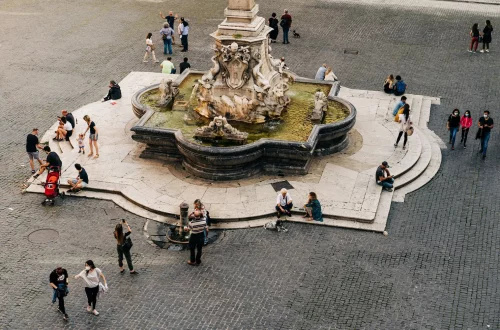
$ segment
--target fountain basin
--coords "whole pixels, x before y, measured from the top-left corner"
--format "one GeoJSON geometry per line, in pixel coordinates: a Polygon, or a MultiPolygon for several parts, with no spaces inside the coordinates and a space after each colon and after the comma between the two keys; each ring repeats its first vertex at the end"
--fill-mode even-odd
{"type": "MultiPolygon", "coordinates": [[[[158,159],[168,161],[180,161],[187,171],[199,177],[211,180],[235,180],[249,177],[262,172],[281,175],[306,175],[314,157],[335,153],[345,148],[348,143],[347,134],[355,124],[356,110],[352,104],[336,96],[340,87],[338,82],[317,81],[303,78],[297,78],[296,83],[310,85],[314,88],[328,86],[328,100],[337,103],[347,110],[345,118],[330,123],[311,125],[310,132],[307,137],[299,137],[296,141],[262,137],[255,140],[250,139],[249,144],[234,146],[227,146],[207,145],[195,140],[192,136],[186,136],[184,127],[170,128],[160,127],[168,125],[151,125],[150,121],[155,119],[157,112],[153,107],[145,103],[143,95],[157,89],[159,85],[153,85],[140,90],[134,94],[132,101],[133,111],[141,120],[131,129],[135,134],[131,137],[136,141],[145,143],[146,147],[140,157],[158,159]]],[[[182,96],[183,82],[192,80],[194,76],[204,74],[198,71],[185,71],[172,85],[178,87],[182,96]]],[[[189,102],[189,99],[180,99],[184,102],[189,102]]],[[[303,112],[311,112],[306,107],[303,112]]]]}

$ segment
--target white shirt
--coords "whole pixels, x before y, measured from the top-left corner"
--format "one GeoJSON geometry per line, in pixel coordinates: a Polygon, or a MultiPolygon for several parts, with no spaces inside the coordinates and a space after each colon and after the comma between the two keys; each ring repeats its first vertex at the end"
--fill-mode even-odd
{"type": "Polygon", "coordinates": [[[282,206],[286,206],[288,203],[292,201],[292,199],[289,193],[287,192],[284,198],[281,193],[278,194],[276,203],[278,206],[278,204],[282,206]]]}
{"type": "Polygon", "coordinates": [[[146,39],[146,44],[149,46],[153,45],[153,43],[151,39],[146,39]]]}
{"type": "Polygon", "coordinates": [[[66,122],[63,127],[64,130],[68,131],[72,131],[72,129],[73,129],[71,124],[70,122],[66,122]]]}
{"type": "Polygon", "coordinates": [[[88,275],[86,274],[86,270],[82,270],[78,275],[79,276],[83,279],[86,285],[87,286],[85,287],[94,288],[98,286],[100,281],[99,276],[101,272],[100,268],[96,268],[92,271],[89,271],[88,275]]]}

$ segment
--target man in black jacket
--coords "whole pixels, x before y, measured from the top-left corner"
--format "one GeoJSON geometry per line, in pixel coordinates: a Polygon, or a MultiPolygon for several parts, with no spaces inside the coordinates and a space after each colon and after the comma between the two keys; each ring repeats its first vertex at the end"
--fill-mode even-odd
{"type": "Polygon", "coordinates": [[[121,97],[121,90],[119,85],[113,80],[111,80],[109,85],[109,89],[110,88],[107,96],[105,98],[104,96],[103,102],[110,100],[110,99],[115,100],[120,99],[121,97]]]}
{"type": "Polygon", "coordinates": [[[54,292],[53,295],[52,303],[55,303],[57,297],[59,301],[59,305],[58,309],[63,315],[63,319],[65,320],[69,319],[65,309],[64,302],[64,297],[69,293],[68,284],[68,275],[67,270],[61,267],[57,267],[57,268],[53,270],[50,274],[49,279],[49,284],[53,289],[54,292]]]}

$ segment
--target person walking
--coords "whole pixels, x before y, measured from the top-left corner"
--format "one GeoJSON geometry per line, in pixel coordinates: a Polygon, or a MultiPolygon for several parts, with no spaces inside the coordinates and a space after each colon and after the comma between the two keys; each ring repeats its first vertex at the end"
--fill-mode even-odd
{"type": "Polygon", "coordinates": [[[182,74],[186,69],[191,68],[191,66],[189,62],[188,63],[188,58],[186,57],[184,57],[183,61],[179,66],[180,70],[180,74],[182,74]]]}
{"type": "Polygon", "coordinates": [[[462,127],[461,134],[461,143],[463,143],[463,146],[465,150],[466,148],[467,139],[469,131],[469,130],[472,125],[472,118],[469,110],[466,110],[460,121],[460,126],[462,127]]]}
{"type": "Polygon", "coordinates": [[[148,63],[148,58],[151,53],[152,56],[152,60],[153,58],[154,63],[158,63],[159,61],[156,59],[155,52],[156,47],[152,40],[152,33],[148,33],[147,35],[146,42],[146,51],[143,60],[144,63],[148,63]]]}
{"type": "Polygon", "coordinates": [[[494,124],[493,120],[490,116],[490,112],[486,110],[483,115],[484,116],[479,119],[478,125],[480,129],[481,130],[477,133],[480,135],[481,142],[481,146],[479,152],[480,153],[482,153],[482,158],[485,159],[489,141],[490,137],[491,129],[492,129],[494,124]]]}
{"type": "Polygon", "coordinates": [[[49,276],[49,284],[53,290],[53,294],[52,303],[55,303],[57,297],[59,302],[58,307],[58,311],[63,314],[63,318],[66,322],[68,319],[68,315],[66,312],[64,302],[64,297],[69,293],[68,282],[68,275],[67,270],[61,267],[58,267],[52,271],[49,276]]]}
{"type": "Polygon", "coordinates": [[[393,111],[393,116],[396,116],[398,112],[406,103],[407,98],[406,96],[402,96],[399,102],[396,103],[394,108],[393,111]]]}
{"type": "Polygon", "coordinates": [[[321,80],[321,81],[325,80],[325,77],[327,69],[327,64],[325,63],[323,63],[322,66],[319,67],[315,76],[315,80],[321,80]]]}
{"type": "Polygon", "coordinates": [[[34,128],[31,133],[27,135],[26,142],[26,151],[28,155],[32,175],[33,174],[37,173],[36,172],[34,165],[34,160],[37,160],[40,166],[43,164],[43,163],[40,158],[38,149],[42,149],[42,147],[40,143],[39,144],[38,133],[39,132],[38,128],[34,128]]]}
{"type": "Polygon", "coordinates": [[[139,274],[134,269],[132,262],[130,251],[132,246],[132,242],[129,236],[132,232],[131,228],[124,218],[120,223],[115,226],[114,236],[117,242],[118,261],[120,269],[120,272],[122,275],[125,271],[123,263],[123,257],[125,256],[129,270],[130,274],[139,274]],[[125,234],[123,231],[123,226],[127,227],[127,231],[125,234]]]}
{"type": "Polygon", "coordinates": [[[471,39],[470,46],[468,50],[468,52],[471,52],[476,53],[478,45],[480,33],[478,27],[478,23],[474,23],[469,34],[470,34],[471,39]]]}
{"type": "Polygon", "coordinates": [[[279,33],[279,22],[277,18],[275,17],[277,16],[276,13],[272,13],[271,17],[268,20],[269,27],[273,28],[269,35],[271,44],[272,43],[276,43],[277,38],[279,33]]]}
{"type": "Polygon", "coordinates": [[[388,169],[390,167],[387,161],[383,161],[381,165],[377,168],[375,178],[376,176],[376,183],[381,186],[382,186],[384,191],[385,190],[391,192],[393,191],[392,187],[393,189],[394,178],[390,173],[388,169]]]}
{"type": "Polygon", "coordinates": [[[304,207],[306,214],[303,218],[307,218],[307,221],[311,221],[315,220],[316,221],[323,222],[323,218],[321,209],[321,205],[317,197],[316,193],[312,192],[310,192],[308,196],[308,200],[304,207]]]}
{"type": "Polygon", "coordinates": [[[98,138],[98,129],[97,129],[95,124],[90,118],[87,114],[83,118],[85,122],[86,122],[88,126],[84,133],[84,136],[90,129],[89,139],[90,155],[89,153],[88,157],[92,157],[94,155],[93,152],[93,147],[95,147],[96,153],[94,157],[94,158],[98,158],[99,156],[98,143],[97,144],[98,138]]]}
{"type": "Polygon", "coordinates": [[[394,77],[391,73],[386,79],[384,82],[384,92],[388,94],[393,94],[394,92],[394,77]]]}
{"type": "Polygon", "coordinates": [[[171,54],[169,55],[173,55],[172,44],[174,36],[174,31],[169,24],[170,23],[165,23],[163,27],[160,31],[160,34],[162,38],[164,45],[163,55],[171,54]]]}
{"type": "Polygon", "coordinates": [[[394,143],[394,147],[397,147],[400,140],[404,133],[404,137],[403,150],[407,149],[406,148],[407,141],[408,135],[408,130],[409,130],[411,126],[410,117],[410,107],[407,103],[406,105],[405,103],[403,111],[399,116],[400,129],[395,145],[394,143]]]}
{"type": "Polygon", "coordinates": [[[493,26],[492,25],[490,21],[491,20],[486,20],[486,25],[483,29],[483,41],[482,39],[483,45],[481,52],[480,50],[481,53],[488,52],[489,52],[489,44],[491,43],[492,39],[493,26]]]}
{"type": "Polygon", "coordinates": [[[189,223],[188,228],[191,232],[189,240],[190,255],[190,259],[187,263],[190,265],[200,265],[201,263],[202,248],[204,244],[204,233],[205,229],[208,233],[208,227],[206,223],[206,219],[201,211],[195,210],[189,217],[189,223]],[[194,253],[196,249],[196,254],[194,253]]]}
{"type": "Polygon", "coordinates": [[[188,50],[188,41],[189,27],[189,23],[183,18],[185,17],[181,17],[181,23],[179,27],[179,28],[181,32],[180,33],[181,42],[183,47],[183,51],[182,49],[181,52],[187,52],[188,50]]]}
{"type": "Polygon", "coordinates": [[[292,22],[292,18],[287,9],[286,10],[285,8],[284,13],[281,17],[280,26],[282,27],[283,31],[283,44],[289,44],[288,35],[292,22]]]}
{"type": "Polygon", "coordinates": [[[459,109],[454,109],[452,113],[451,115],[450,113],[447,123],[447,129],[449,130],[450,134],[449,144],[451,144],[451,150],[452,150],[456,149],[454,147],[457,133],[460,127],[460,114],[459,109]]]}
{"type": "Polygon", "coordinates": [[[102,279],[106,288],[107,288],[107,283],[104,275],[100,269],[96,268],[92,260],[88,260],[85,264],[85,269],[75,276],[75,279],[81,278],[85,283],[85,290],[87,297],[88,304],[87,311],[96,315],[100,315],[96,309],[97,296],[99,291],[99,285],[102,279]]]}

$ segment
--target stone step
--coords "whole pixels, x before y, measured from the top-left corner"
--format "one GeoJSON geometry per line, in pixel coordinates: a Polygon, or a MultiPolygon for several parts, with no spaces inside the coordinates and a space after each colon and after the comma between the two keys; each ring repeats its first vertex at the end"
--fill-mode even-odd
{"type": "Polygon", "coordinates": [[[414,166],[408,171],[399,177],[395,182],[394,188],[399,189],[410,183],[418,178],[427,168],[431,160],[432,152],[432,148],[429,139],[423,131],[415,127],[415,132],[418,132],[418,136],[422,145],[421,152],[418,160],[414,166]]]}
{"type": "Polygon", "coordinates": [[[432,99],[427,97],[423,99],[422,108],[418,125],[419,127],[426,128],[429,122],[430,118],[431,107],[432,103],[432,99]]]}
{"type": "MultiPolygon", "coordinates": [[[[422,153],[422,144],[419,131],[415,130],[415,133],[410,137],[408,137],[407,149],[405,150],[402,149],[402,145],[404,137],[402,137],[398,147],[392,157],[387,160],[391,167],[391,172],[396,178],[401,176],[412,169],[418,161],[422,153]],[[401,153],[404,153],[404,155],[401,159],[401,153]],[[393,159],[398,159],[397,161],[393,161],[393,159]]],[[[385,126],[393,133],[395,142],[399,132],[399,124],[394,125],[393,123],[387,123],[383,125],[385,126]]]]}
{"type": "Polygon", "coordinates": [[[398,202],[404,202],[405,195],[419,189],[429,182],[437,173],[441,165],[442,157],[440,145],[443,141],[437,140],[433,137],[434,133],[426,128],[420,130],[426,131],[427,129],[426,135],[430,143],[431,147],[431,158],[429,164],[424,172],[423,172],[416,178],[413,181],[399,189],[396,190],[393,197],[393,201],[398,202]]]}
{"type": "Polygon", "coordinates": [[[421,95],[415,95],[410,102],[407,103],[410,105],[410,118],[414,125],[418,126],[420,119],[422,106],[423,98],[421,95]]]}

